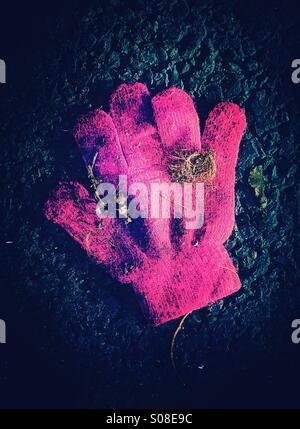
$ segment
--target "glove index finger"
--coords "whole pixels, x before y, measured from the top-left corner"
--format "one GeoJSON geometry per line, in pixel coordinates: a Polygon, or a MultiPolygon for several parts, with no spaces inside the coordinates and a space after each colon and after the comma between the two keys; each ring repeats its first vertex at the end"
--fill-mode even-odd
{"type": "Polygon", "coordinates": [[[74,131],[74,136],[80,148],[84,160],[87,167],[91,169],[90,174],[102,178],[113,183],[120,174],[125,174],[127,170],[127,165],[112,118],[103,110],[97,109],[80,117],[74,131]]]}

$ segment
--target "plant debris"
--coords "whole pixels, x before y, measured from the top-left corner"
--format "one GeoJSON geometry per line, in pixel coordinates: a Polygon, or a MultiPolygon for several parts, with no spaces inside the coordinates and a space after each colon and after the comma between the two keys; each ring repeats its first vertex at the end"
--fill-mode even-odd
{"type": "Polygon", "coordinates": [[[178,183],[191,182],[205,182],[210,180],[214,178],[216,173],[216,165],[215,154],[212,150],[208,149],[202,153],[197,151],[192,152],[186,149],[182,149],[176,154],[172,156],[172,160],[169,166],[169,171],[171,175],[173,181],[178,183]]]}

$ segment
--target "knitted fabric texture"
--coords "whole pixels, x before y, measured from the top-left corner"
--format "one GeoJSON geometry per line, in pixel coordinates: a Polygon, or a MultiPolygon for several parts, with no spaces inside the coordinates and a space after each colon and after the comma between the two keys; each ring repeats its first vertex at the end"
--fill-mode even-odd
{"type": "Polygon", "coordinates": [[[99,109],[80,117],[74,133],[87,167],[93,171],[94,178],[117,185],[119,175],[127,175],[128,185],[141,182],[149,189],[152,182],[172,183],[169,162],[171,154],[187,152],[213,153],[216,166],[213,176],[204,184],[204,224],[199,230],[185,229],[186,218],[176,223],[173,219],[136,219],[128,224],[119,218],[105,218],[100,223],[96,213],[96,199],[77,182],[61,183],[46,205],[46,216],[64,228],[87,252],[97,263],[105,265],[111,275],[123,283],[132,285],[147,316],[155,326],[207,305],[237,291],[241,285],[235,268],[223,244],[228,238],[234,226],[234,195],[235,173],[239,145],[246,127],[245,114],[240,107],[230,102],[221,103],[212,110],[207,119],[201,141],[199,121],[192,99],[183,90],[171,88],[151,98],[147,88],[141,82],[132,85],[122,84],[111,97],[110,115],[99,109]]]}

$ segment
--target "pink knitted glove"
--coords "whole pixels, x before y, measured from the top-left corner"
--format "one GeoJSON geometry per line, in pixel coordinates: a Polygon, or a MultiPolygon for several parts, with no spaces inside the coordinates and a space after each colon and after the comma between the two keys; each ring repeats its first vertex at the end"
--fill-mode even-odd
{"type": "Polygon", "coordinates": [[[174,219],[144,219],[142,223],[137,218],[128,224],[122,219],[108,217],[100,221],[96,213],[96,199],[78,183],[62,183],[47,203],[46,216],[63,227],[88,253],[97,263],[105,265],[110,273],[122,283],[130,283],[137,294],[147,316],[155,326],[205,306],[238,290],[241,285],[234,266],[223,244],[228,239],[234,224],[234,193],[235,173],[239,144],[246,126],[245,114],[238,105],[228,102],[219,104],[209,114],[201,142],[198,116],[191,98],[182,90],[171,88],[151,99],[147,89],[143,84],[137,83],[133,85],[122,84],[112,96],[109,115],[99,109],[81,117],[75,131],[75,137],[82,151],[84,160],[93,176],[117,186],[119,175],[127,175],[128,185],[138,182],[144,183],[149,190],[152,182],[171,182],[169,167],[170,154],[180,151],[211,151],[215,155],[216,173],[204,186],[204,225],[196,231],[182,228],[187,219],[182,220],[181,229],[174,229],[174,219]],[[136,229],[142,225],[138,234],[136,229]]]}

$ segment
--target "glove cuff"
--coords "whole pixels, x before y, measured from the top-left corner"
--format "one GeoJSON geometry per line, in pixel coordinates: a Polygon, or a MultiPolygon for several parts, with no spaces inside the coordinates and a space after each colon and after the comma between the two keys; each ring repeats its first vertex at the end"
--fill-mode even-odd
{"type": "Polygon", "coordinates": [[[181,255],[175,258],[158,262],[159,267],[152,266],[145,270],[143,276],[138,282],[134,282],[134,287],[141,299],[142,307],[154,326],[157,326],[168,321],[178,318],[194,310],[202,308],[239,290],[241,286],[240,281],[235,268],[226,250],[223,246],[209,243],[203,243],[198,248],[193,248],[183,256],[181,255]],[[155,271],[158,275],[154,276],[155,271]]]}

